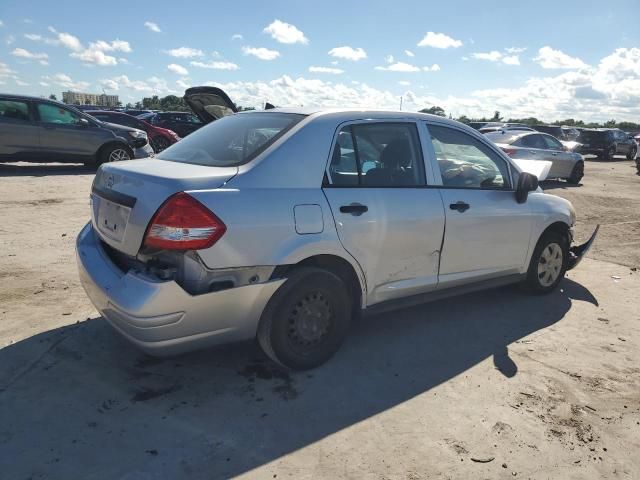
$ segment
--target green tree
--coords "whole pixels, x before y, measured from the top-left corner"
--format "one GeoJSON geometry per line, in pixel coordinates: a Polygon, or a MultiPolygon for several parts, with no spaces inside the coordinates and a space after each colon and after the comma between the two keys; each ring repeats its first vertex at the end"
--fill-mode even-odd
{"type": "Polygon", "coordinates": [[[50,94],[48,98],[51,100],[57,100],[57,99],[56,95],[52,93],[53,94],[50,94]]]}
{"type": "Polygon", "coordinates": [[[421,110],[420,109],[420,113],[424,113],[436,115],[444,117],[446,117],[446,114],[444,109],[438,106],[433,106],[429,108],[425,108],[421,110]]]}
{"type": "Polygon", "coordinates": [[[491,119],[491,121],[498,122],[503,120],[503,117],[500,116],[500,112],[495,110],[494,115],[491,119]]]}

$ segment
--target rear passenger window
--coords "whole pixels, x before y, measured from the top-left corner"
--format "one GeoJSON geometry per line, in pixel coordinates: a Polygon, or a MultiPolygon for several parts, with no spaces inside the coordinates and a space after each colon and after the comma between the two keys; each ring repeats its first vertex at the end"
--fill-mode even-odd
{"type": "Polygon", "coordinates": [[[27,103],[18,101],[4,100],[0,100],[0,122],[21,123],[30,121],[28,107],[27,103]]]}
{"type": "Polygon", "coordinates": [[[509,187],[507,163],[490,148],[472,136],[456,129],[441,126],[429,125],[428,127],[431,137],[444,187],[483,189],[500,189],[509,187]]]}
{"type": "Polygon", "coordinates": [[[367,187],[416,187],[426,185],[422,153],[420,147],[416,125],[408,123],[370,123],[344,127],[338,134],[329,166],[329,184],[336,186],[367,187]]]}

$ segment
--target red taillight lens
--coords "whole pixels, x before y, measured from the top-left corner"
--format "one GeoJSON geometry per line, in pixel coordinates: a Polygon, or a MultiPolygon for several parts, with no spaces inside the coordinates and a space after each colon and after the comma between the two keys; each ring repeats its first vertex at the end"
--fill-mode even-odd
{"type": "Polygon", "coordinates": [[[509,156],[511,156],[517,152],[517,149],[511,148],[502,148],[503,151],[509,156]]]}
{"type": "Polygon", "coordinates": [[[144,246],[154,248],[173,250],[195,250],[208,248],[215,244],[226,231],[226,226],[217,216],[194,198],[183,191],[170,197],[157,211],[148,226],[144,241],[144,246]]]}

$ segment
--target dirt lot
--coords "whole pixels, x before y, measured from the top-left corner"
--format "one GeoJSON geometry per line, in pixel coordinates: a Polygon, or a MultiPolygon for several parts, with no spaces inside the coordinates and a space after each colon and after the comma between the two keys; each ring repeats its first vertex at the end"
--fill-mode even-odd
{"type": "Polygon", "coordinates": [[[273,369],[253,344],[233,346],[162,360],[145,357],[116,336],[90,305],[76,278],[74,237],[88,217],[88,193],[93,175],[70,166],[0,165],[0,453],[0,479],[153,479],[246,477],[251,478],[360,478],[383,479],[465,478],[640,478],[640,272],[640,181],[630,161],[612,163],[588,161],[583,186],[571,187],[561,182],[548,183],[544,188],[573,202],[578,212],[577,236],[583,240],[597,222],[603,226],[591,254],[550,297],[532,297],[508,287],[361,320],[340,353],[325,366],[309,373],[291,374],[273,369]]]}

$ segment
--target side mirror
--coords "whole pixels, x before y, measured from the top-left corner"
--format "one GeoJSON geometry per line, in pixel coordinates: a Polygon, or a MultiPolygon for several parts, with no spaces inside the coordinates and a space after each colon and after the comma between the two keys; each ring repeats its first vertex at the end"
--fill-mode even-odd
{"type": "Polygon", "coordinates": [[[529,192],[537,190],[538,186],[538,179],[535,175],[526,172],[522,172],[519,177],[515,194],[518,203],[525,203],[528,197],[529,192]]]}
{"type": "Polygon", "coordinates": [[[87,127],[91,125],[89,121],[85,118],[81,117],[78,121],[78,125],[83,127],[87,127]]]}

